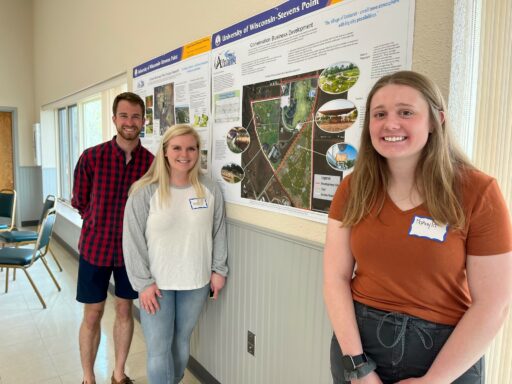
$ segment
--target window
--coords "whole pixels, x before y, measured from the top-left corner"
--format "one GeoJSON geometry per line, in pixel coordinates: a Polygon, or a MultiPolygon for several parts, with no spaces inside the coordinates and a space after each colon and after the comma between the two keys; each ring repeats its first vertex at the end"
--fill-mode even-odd
{"type": "MultiPolygon", "coordinates": [[[[512,39],[501,38],[510,32],[510,6],[507,13],[507,2],[485,2],[481,0],[455,0],[454,5],[455,20],[454,25],[454,47],[452,59],[452,79],[449,108],[452,122],[458,131],[459,140],[468,155],[477,167],[496,177],[510,210],[512,207],[512,158],[510,150],[512,146],[512,105],[510,101],[510,89],[512,89],[512,78],[509,73],[512,62],[512,39]]],[[[512,353],[512,313],[510,313],[503,327],[493,341],[486,355],[486,383],[491,384],[512,383],[511,357],[512,353]]]]}
{"type": "Polygon", "coordinates": [[[60,165],[60,173],[61,197],[66,200],[71,200],[71,183],[73,170],[79,156],[78,123],[78,109],[76,104],[68,107],[58,109],[59,140],[60,156],[59,155],[60,165]]]}
{"type": "Polygon", "coordinates": [[[69,186],[69,182],[71,175],[71,169],[69,151],[69,134],[68,127],[67,108],[62,108],[58,110],[59,143],[60,153],[59,159],[60,171],[60,182],[61,188],[60,193],[61,197],[67,200],[70,200],[70,196],[71,194],[69,186]]]}
{"type": "Polygon", "coordinates": [[[83,138],[84,148],[88,148],[98,144],[103,141],[102,129],[102,110],[101,106],[102,102],[101,97],[97,97],[82,104],[83,138]]]}
{"type": "Polygon", "coordinates": [[[92,87],[54,103],[43,106],[41,113],[41,126],[44,139],[43,148],[49,148],[56,147],[55,153],[42,149],[43,192],[55,194],[63,201],[70,202],[72,196],[73,176],[74,170],[81,153],[88,148],[108,140],[112,138],[116,131],[111,119],[111,107],[115,96],[127,90],[126,76],[123,74],[97,86],[92,87]]]}
{"type": "Polygon", "coordinates": [[[80,152],[79,147],[79,134],[78,113],[78,109],[76,105],[68,107],[68,125],[70,140],[69,144],[70,150],[70,162],[71,170],[73,170],[74,166],[78,160],[80,152]]]}

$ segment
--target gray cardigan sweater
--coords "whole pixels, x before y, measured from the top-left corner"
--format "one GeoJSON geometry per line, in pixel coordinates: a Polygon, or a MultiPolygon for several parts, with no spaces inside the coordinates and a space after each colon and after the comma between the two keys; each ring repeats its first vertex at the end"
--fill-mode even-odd
{"type": "MultiPolygon", "coordinates": [[[[128,276],[133,289],[139,292],[156,282],[150,272],[148,248],[145,233],[152,195],[157,191],[157,184],[150,184],[138,190],[128,198],[125,209],[123,227],[123,253],[128,276]]],[[[215,206],[212,233],[213,242],[212,271],[224,276],[228,275],[227,256],[227,247],[224,202],[220,189],[215,182],[204,176],[200,176],[200,183],[213,194],[215,206]]]]}

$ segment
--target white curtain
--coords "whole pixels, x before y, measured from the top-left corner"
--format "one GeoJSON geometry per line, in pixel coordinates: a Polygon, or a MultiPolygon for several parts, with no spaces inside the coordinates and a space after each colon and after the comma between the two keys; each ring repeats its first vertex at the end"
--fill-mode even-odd
{"type": "MultiPolygon", "coordinates": [[[[480,49],[479,54],[475,133],[473,145],[473,161],[477,167],[497,178],[503,194],[508,203],[509,211],[512,211],[512,0],[486,0],[481,3],[480,49]]],[[[512,383],[512,314],[492,344],[487,354],[487,384],[499,384],[512,383]]]]}

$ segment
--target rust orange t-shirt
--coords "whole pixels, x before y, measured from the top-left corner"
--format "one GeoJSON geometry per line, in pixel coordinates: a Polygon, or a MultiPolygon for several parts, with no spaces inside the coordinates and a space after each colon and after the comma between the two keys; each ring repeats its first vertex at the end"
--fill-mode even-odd
{"type": "MultiPolygon", "coordinates": [[[[452,230],[448,227],[435,225],[424,204],[406,211],[400,210],[386,194],[382,211],[376,217],[376,209],[359,223],[351,228],[350,248],[357,264],[351,287],[354,300],[381,310],[404,313],[437,323],[456,325],[471,303],[466,274],[466,255],[485,256],[505,253],[512,250],[512,231],[509,214],[505,202],[495,179],[479,171],[473,170],[468,172],[462,190],[466,224],[464,230],[452,230]]],[[[342,181],[332,201],[329,217],[342,222],[343,208],[350,189],[350,176],[342,181]]]]}

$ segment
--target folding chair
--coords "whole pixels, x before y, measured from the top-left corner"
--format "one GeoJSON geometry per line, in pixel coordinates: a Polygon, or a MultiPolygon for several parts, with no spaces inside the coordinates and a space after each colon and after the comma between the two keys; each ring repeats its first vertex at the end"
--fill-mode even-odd
{"type": "Polygon", "coordinates": [[[16,191],[9,189],[2,189],[0,192],[0,231],[11,231],[15,226],[15,219],[16,197],[16,191]]]}
{"type": "Polygon", "coordinates": [[[53,208],[48,211],[39,228],[38,237],[34,249],[26,248],[18,248],[8,247],[0,249],[0,267],[6,267],[6,279],[5,292],[8,293],[8,278],[9,268],[18,269],[22,269],[26,275],[44,309],[46,304],[27,270],[40,258],[59,292],[61,288],[50,269],[45,258],[51,238],[52,232],[56,217],[56,212],[53,208]]]}
{"type": "MultiPolygon", "coordinates": [[[[20,231],[12,230],[10,231],[0,232],[0,243],[3,246],[13,246],[17,247],[25,245],[33,244],[37,241],[38,235],[38,231],[20,231]]],[[[41,215],[38,226],[38,230],[44,218],[49,210],[55,207],[56,200],[54,195],[48,195],[45,200],[43,205],[43,209],[41,215]]],[[[52,256],[56,264],[61,272],[63,270],[58,260],[50,247],[48,250],[52,256]]]]}

